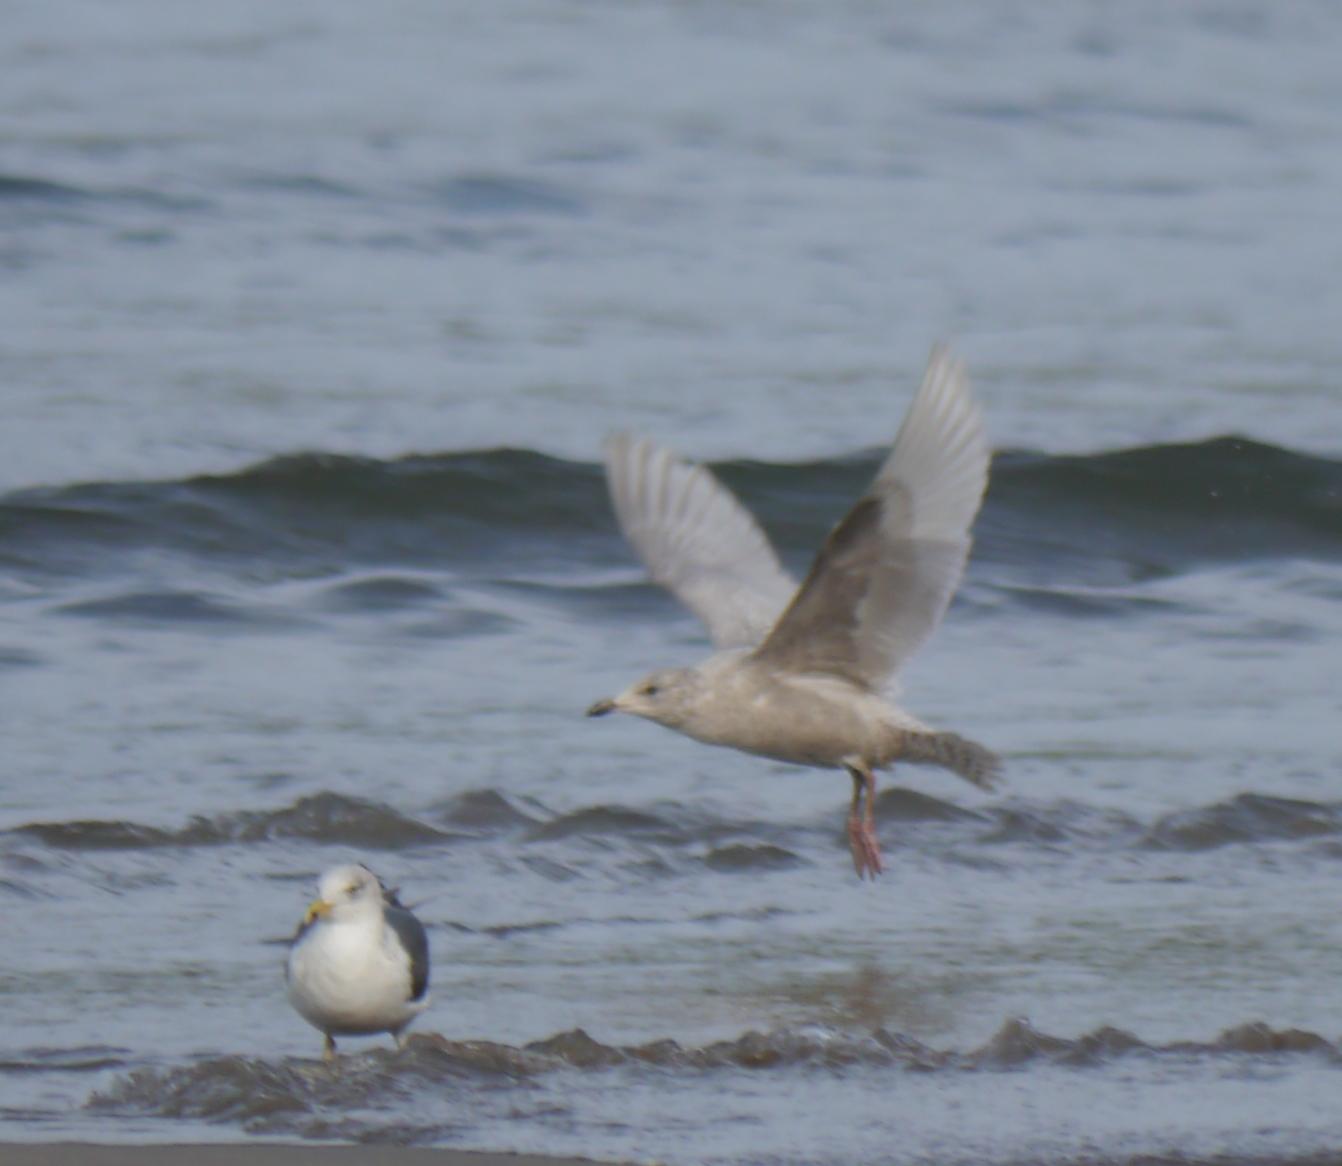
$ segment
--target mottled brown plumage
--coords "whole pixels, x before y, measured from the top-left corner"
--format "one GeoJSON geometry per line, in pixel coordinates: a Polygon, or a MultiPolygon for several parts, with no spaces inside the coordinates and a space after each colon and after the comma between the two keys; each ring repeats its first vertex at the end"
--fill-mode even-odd
{"type": "Polygon", "coordinates": [[[721,651],[694,667],[656,671],[616,697],[592,705],[590,716],[619,710],[650,719],[699,740],[797,764],[845,769],[855,783],[847,830],[858,875],[875,875],[882,867],[873,821],[874,771],[900,761],[941,766],[983,788],[990,788],[1001,766],[995,754],[962,736],[929,728],[888,699],[894,672],[934,631],[958,584],[970,546],[969,530],[986,486],[989,449],[959,361],[939,346],[889,454],[871,486],[829,534],[800,587],[787,576],[763,533],[745,509],[701,467],[687,466],[645,441],[616,436],[607,446],[607,473],[617,517],[651,573],[703,618],[721,651]]]}

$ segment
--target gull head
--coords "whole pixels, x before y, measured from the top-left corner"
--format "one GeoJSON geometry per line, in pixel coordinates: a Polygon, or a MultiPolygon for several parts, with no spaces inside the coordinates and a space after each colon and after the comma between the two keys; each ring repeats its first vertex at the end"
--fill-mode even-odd
{"type": "Polygon", "coordinates": [[[384,893],[380,881],[372,871],[360,864],[350,864],[333,868],[323,875],[318,886],[318,896],[309,906],[303,921],[305,926],[318,919],[328,919],[335,922],[350,920],[374,913],[382,915],[384,893]]]}
{"type": "Polygon", "coordinates": [[[692,668],[671,668],[651,673],[615,697],[597,701],[587,711],[587,716],[600,716],[617,711],[639,716],[674,729],[682,726],[692,714],[703,687],[703,680],[699,672],[692,668]]]}

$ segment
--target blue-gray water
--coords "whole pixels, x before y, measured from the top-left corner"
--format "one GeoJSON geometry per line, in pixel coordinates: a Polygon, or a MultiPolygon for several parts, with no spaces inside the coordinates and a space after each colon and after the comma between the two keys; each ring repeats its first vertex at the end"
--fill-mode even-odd
{"type": "Polygon", "coordinates": [[[858,3],[244,3],[207,7],[132,0],[119,6],[11,4],[0,44],[0,890],[0,1074],[5,1138],[124,1140],[285,1136],[396,1140],[695,1163],[1050,1162],[1157,1154],[1273,1161],[1342,1150],[1342,780],[1336,681],[1342,614],[1342,70],[1342,12],[1327,4],[858,3]],[[649,585],[613,527],[597,463],[605,431],[632,427],[718,465],[798,568],[864,482],[940,336],[964,352],[999,452],[965,589],[905,682],[908,707],[1004,753],[1008,788],[988,797],[936,771],[901,769],[881,783],[885,877],[859,885],[842,841],[847,779],[707,749],[640,722],[586,722],[582,709],[644,671],[707,650],[695,621],[649,585]],[[322,868],[356,856],[399,885],[431,929],[435,1001],[407,1050],[351,1039],[338,1075],[314,1062],[321,1041],[283,1001],[282,950],[322,868]]]}

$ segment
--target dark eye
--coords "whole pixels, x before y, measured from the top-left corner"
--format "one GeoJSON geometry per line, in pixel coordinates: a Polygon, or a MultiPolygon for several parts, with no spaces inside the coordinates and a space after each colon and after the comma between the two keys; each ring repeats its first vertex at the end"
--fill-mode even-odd
{"type": "Polygon", "coordinates": [[[648,684],[643,687],[642,692],[643,695],[651,697],[655,696],[659,693],[660,689],[657,684],[648,684]]]}
{"type": "Polygon", "coordinates": [[[345,890],[346,897],[354,897],[360,889],[359,884],[350,884],[345,890]]]}

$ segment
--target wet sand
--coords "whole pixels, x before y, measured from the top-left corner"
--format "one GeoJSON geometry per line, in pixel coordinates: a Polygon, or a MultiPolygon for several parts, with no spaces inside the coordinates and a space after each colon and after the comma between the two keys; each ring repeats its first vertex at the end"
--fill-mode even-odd
{"type": "MultiPolygon", "coordinates": [[[[74,1142],[34,1144],[0,1144],[0,1160],[7,1166],[135,1166],[177,1166],[180,1162],[196,1166],[599,1166],[590,1159],[471,1151],[440,1148],[249,1142],[218,1144],[105,1145],[74,1142]]],[[[1280,1156],[1240,1155],[1230,1152],[1204,1157],[1118,1154],[1110,1158],[1100,1154],[1065,1158],[1066,1166],[1342,1166],[1342,1150],[1280,1156]]],[[[1018,1162],[1015,1166],[1039,1166],[1032,1162],[1018,1162]]]]}
{"type": "Polygon", "coordinates": [[[7,1166],[67,1166],[73,1162],[85,1166],[172,1166],[188,1162],[193,1166],[594,1166],[589,1159],[477,1152],[450,1149],[250,1142],[223,1144],[104,1145],[68,1142],[23,1145],[0,1143],[0,1160],[7,1166]]]}

